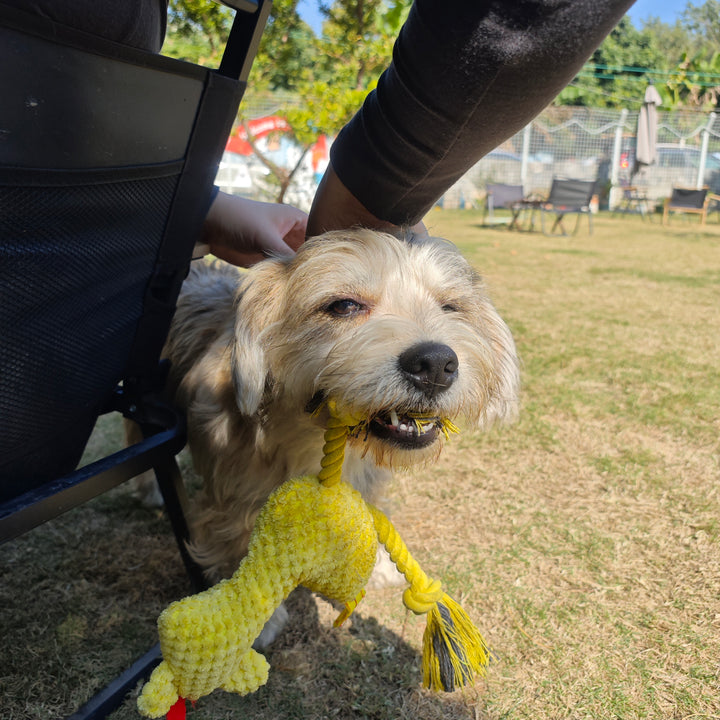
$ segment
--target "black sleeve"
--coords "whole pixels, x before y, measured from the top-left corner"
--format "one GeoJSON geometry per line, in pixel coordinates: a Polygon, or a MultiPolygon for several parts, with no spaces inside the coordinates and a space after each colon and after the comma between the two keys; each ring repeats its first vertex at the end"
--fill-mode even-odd
{"type": "Polygon", "coordinates": [[[352,194],[378,218],[402,225],[418,222],[442,194],[485,154],[514,134],[544,109],[572,78],[632,4],[632,0],[416,0],[396,42],[392,62],[361,109],[339,135],[331,149],[332,168],[352,194]]]}
{"type": "Polygon", "coordinates": [[[2,2],[28,12],[46,17],[60,24],[123,44],[152,52],[159,52],[162,46],[166,29],[168,0],[2,0],[2,2]]]}

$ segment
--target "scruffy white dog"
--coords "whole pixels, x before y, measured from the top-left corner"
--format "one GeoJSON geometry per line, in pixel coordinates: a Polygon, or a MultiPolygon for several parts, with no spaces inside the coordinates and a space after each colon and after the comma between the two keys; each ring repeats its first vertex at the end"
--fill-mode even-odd
{"type": "Polygon", "coordinates": [[[223,264],[195,263],[183,287],[165,352],[172,364],[170,383],[178,405],[186,411],[190,451],[204,484],[194,522],[192,552],[213,579],[233,573],[245,553],[255,518],[271,492],[289,478],[319,472],[326,416],[322,408],[327,397],[369,420],[366,431],[350,439],[342,475],[371,502],[376,502],[391,470],[434,459],[443,445],[440,418],[457,419],[478,427],[513,416],[517,408],[518,366],[512,335],[487,297],[480,277],[449,242],[434,238],[400,240],[387,234],[361,229],[326,234],[308,241],[293,258],[266,260],[244,273],[223,264]],[[418,415],[439,420],[419,426],[412,417],[418,415]]]}

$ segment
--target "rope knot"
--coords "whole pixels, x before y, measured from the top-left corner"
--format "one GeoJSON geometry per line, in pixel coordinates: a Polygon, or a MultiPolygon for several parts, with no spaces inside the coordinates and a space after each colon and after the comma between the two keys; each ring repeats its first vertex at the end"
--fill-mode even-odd
{"type": "Polygon", "coordinates": [[[429,578],[425,575],[422,583],[417,583],[407,588],[403,594],[403,602],[408,609],[418,615],[427,613],[443,598],[444,594],[440,581],[429,578]]]}

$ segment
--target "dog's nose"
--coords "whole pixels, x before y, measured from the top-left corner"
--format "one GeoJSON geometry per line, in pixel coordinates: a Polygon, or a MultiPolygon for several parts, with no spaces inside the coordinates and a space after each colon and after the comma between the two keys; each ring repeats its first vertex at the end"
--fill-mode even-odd
{"type": "Polygon", "coordinates": [[[432,342],[424,342],[411,347],[404,351],[399,357],[399,365],[402,372],[414,386],[423,391],[427,397],[432,398],[448,389],[457,377],[458,369],[458,359],[456,354],[448,345],[432,342]]]}

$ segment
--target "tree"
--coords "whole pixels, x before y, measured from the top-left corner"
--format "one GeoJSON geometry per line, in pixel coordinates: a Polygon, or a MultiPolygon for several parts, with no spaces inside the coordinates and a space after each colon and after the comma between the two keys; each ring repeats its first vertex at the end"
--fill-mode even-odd
{"type": "Polygon", "coordinates": [[[670,109],[682,107],[706,111],[717,105],[720,92],[720,59],[715,49],[720,43],[720,0],[708,0],[701,7],[688,4],[681,21],[669,26],[655,17],[643,23],[642,30],[637,30],[627,17],[623,18],[594,54],[575,79],[558,97],[557,104],[603,107],[628,107],[640,103],[646,86],[650,83],[655,85],[663,99],[663,106],[670,109]]]}
{"type": "Polygon", "coordinates": [[[218,63],[232,23],[233,14],[230,9],[210,0],[170,0],[168,11],[168,23],[165,43],[163,47],[163,54],[197,63],[218,63]]]}
{"type": "Polygon", "coordinates": [[[720,53],[715,53],[706,61],[702,55],[693,57],[684,54],[677,66],[670,74],[661,92],[665,105],[675,108],[682,107],[704,111],[708,111],[717,107],[720,96],[720,53]]]}
{"type": "Polygon", "coordinates": [[[637,30],[626,15],[593,54],[574,81],[560,94],[556,102],[561,105],[582,105],[613,108],[626,106],[630,103],[642,101],[646,86],[657,79],[648,69],[661,68],[667,62],[662,49],[653,33],[646,28],[637,30]]]}
{"type": "MultiPolygon", "coordinates": [[[[298,101],[286,105],[281,111],[291,127],[290,134],[301,149],[300,160],[293,169],[280,167],[261,151],[249,132],[248,140],[256,156],[269,170],[274,180],[277,200],[282,201],[305,155],[320,135],[334,136],[360,106],[366,94],[373,89],[379,75],[389,62],[393,43],[411,5],[411,0],[335,0],[330,4],[318,5],[326,18],[321,37],[317,37],[297,13],[298,0],[274,0],[270,17],[254,62],[239,121],[247,128],[248,110],[278,91],[291,92],[298,101]]],[[[232,13],[211,0],[170,0],[165,54],[197,62],[217,63],[232,22],[232,13]]]]}
{"type": "MultiPolygon", "coordinates": [[[[251,137],[249,141],[260,161],[269,169],[276,184],[276,200],[281,202],[307,153],[320,135],[334,136],[361,105],[364,98],[374,87],[380,72],[389,64],[393,42],[410,6],[410,0],[395,0],[390,4],[382,0],[337,0],[330,6],[320,7],[326,18],[320,38],[300,30],[304,24],[297,14],[297,0],[276,0],[273,6],[273,17],[261,45],[251,77],[250,97],[281,88],[294,92],[302,101],[284,108],[283,113],[291,128],[291,135],[300,148],[300,158],[293,168],[281,168],[260,152],[251,137]],[[299,63],[297,57],[305,58],[299,63]]],[[[252,107],[252,100],[245,107],[252,107]]]]}
{"type": "Polygon", "coordinates": [[[720,46],[720,0],[706,0],[703,5],[696,5],[688,3],[682,15],[682,22],[687,29],[701,39],[709,55],[720,46]]]}
{"type": "Polygon", "coordinates": [[[658,18],[650,18],[643,22],[642,29],[654,37],[656,46],[663,49],[663,59],[659,69],[666,70],[670,69],[677,64],[685,53],[696,54],[702,50],[702,41],[683,24],[678,19],[671,25],[662,21],[658,18]]]}
{"type": "Polygon", "coordinates": [[[309,66],[315,62],[315,36],[312,30],[301,18],[297,10],[298,0],[274,0],[271,9],[271,14],[262,36],[261,43],[254,61],[251,77],[251,90],[257,93],[279,90],[296,90],[298,80],[309,66]]]}

